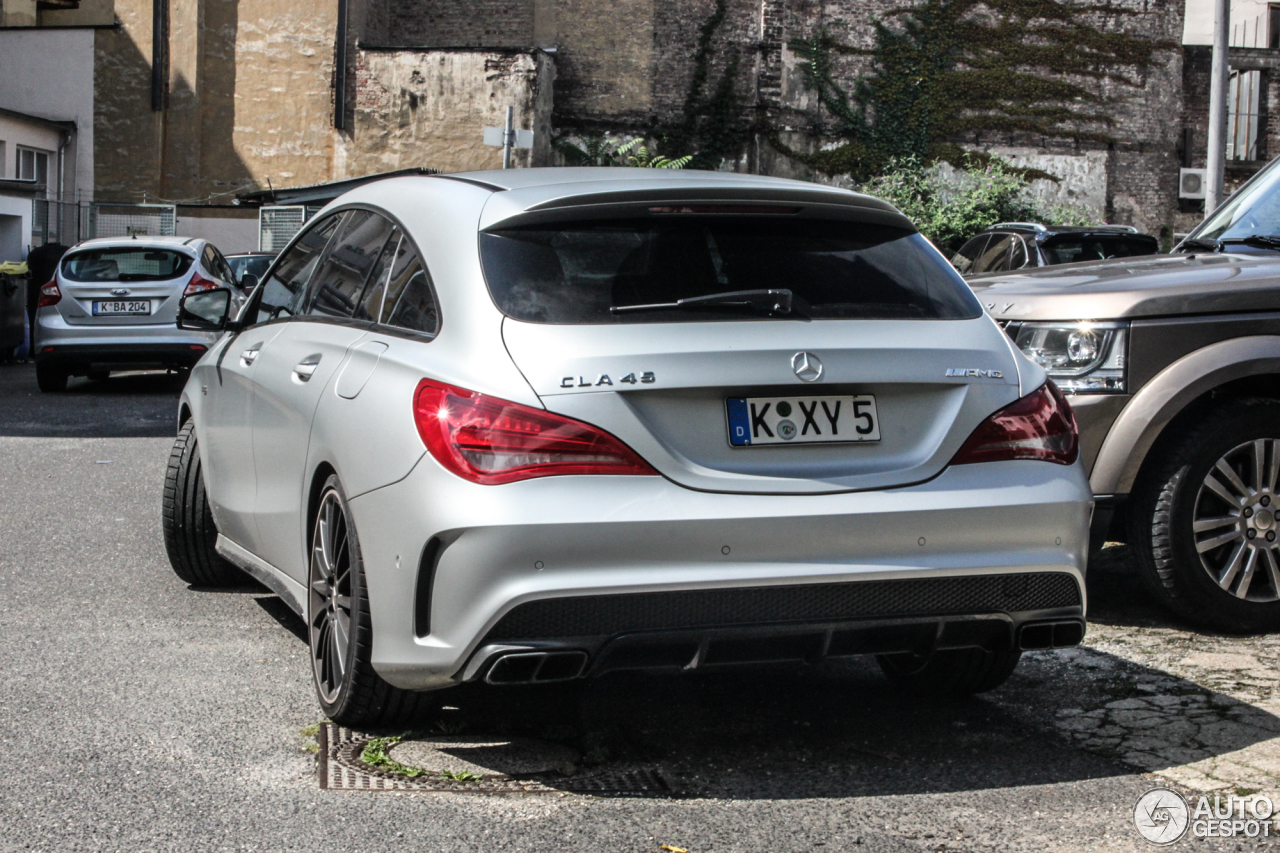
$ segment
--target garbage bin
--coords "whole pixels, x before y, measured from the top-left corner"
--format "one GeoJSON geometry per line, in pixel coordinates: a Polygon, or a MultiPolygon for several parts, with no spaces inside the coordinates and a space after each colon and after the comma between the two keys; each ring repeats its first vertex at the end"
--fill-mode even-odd
{"type": "Polygon", "coordinates": [[[26,325],[26,307],[28,268],[25,262],[5,262],[0,264],[0,362],[11,361],[17,348],[23,345],[26,325]]]}

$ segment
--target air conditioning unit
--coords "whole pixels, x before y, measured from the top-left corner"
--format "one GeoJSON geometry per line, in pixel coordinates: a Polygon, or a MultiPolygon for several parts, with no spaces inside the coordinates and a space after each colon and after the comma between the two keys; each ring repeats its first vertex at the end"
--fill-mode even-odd
{"type": "Polygon", "coordinates": [[[1206,198],[1207,178],[1207,169],[1199,168],[1180,168],[1179,198],[1186,199],[1195,199],[1202,200],[1206,198]]]}

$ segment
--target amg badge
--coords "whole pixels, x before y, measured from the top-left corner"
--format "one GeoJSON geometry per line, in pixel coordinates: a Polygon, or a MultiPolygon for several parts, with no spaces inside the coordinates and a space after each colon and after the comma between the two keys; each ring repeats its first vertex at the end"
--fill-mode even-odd
{"type": "Polygon", "coordinates": [[[999,379],[1004,377],[1002,371],[977,369],[952,368],[947,370],[945,375],[948,377],[964,377],[987,378],[999,379]]]}

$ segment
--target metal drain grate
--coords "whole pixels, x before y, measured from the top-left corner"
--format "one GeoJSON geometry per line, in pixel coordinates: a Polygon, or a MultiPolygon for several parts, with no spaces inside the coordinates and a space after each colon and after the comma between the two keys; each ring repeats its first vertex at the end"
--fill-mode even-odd
{"type": "Polygon", "coordinates": [[[659,769],[646,767],[595,771],[578,775],[541,774],[527,777],[489,776],[466,782],[428,775],[407,777],[366,764],[360,758],[371,737],[331,723],[322,723],[317,734],[319,747],[318,774],[320,788],[330,790],[376,791],[423,791],[494,794],[541,793],[571,792],[599,796],[670,796],[673,791],[659,769]]]}

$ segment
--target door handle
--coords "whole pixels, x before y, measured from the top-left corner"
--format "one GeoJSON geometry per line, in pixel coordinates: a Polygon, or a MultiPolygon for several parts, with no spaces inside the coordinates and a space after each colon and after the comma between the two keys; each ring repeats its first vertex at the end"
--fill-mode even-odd
{"type": "Polygon", "coordinates": [[[320,360],[320,356],[313,356],[297,364],[293,370],[298,379],[304,382],[308,381],[316,371],[320,360]]]}
{"type": "Polygon", "coordinates": [[[245,367],[252,366],[258,355],[263,344],[259,343],[241,353],[241,360],[245,367]]]}

